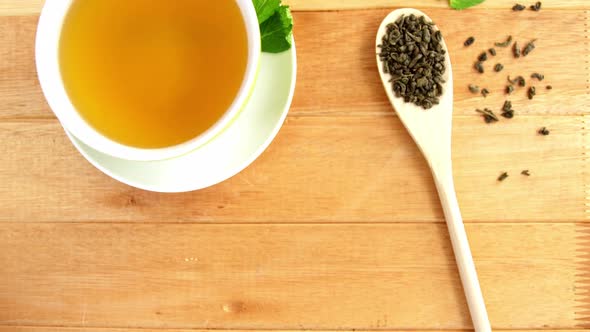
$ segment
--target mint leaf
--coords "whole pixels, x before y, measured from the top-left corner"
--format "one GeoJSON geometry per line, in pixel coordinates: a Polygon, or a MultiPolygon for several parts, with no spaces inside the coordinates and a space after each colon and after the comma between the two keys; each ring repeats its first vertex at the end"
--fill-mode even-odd
{"type": "Polygon", "coordinates": [[[290,10],[288,6],[281,5],[281,0],[252,0],[260,26],[262,49],[263,52],[274,53],[279,53],[290,49],[292,44],[292,36],[293,20],[290,10]]]}
{"type": "Polygon", "coordinates": [[[292,44],[292,37],[293,21],[289,6],[280,6],[273,15],[261,24],[260,28],[262,44],[262,51],[270,53],[279,53],[290,49],[292,44]]]}
{"type": "Polygon", "coordinates": [[[450,0],[450,6],[454,9],[460,10],[468,8],[479,4],[485,1],[486,0],[450,0]]]}
{"type": "Polygon", "coordinates": [[[259,24],[261,24],[271,17],[279,8],[282,0],[252,0],[258,17],[259,24]]]}

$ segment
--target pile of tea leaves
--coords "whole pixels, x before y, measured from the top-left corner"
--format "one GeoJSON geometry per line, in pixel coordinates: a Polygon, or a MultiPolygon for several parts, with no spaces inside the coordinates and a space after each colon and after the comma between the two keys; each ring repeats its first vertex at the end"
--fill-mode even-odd
{"type": "Polygon", "coordinates": [[[394,22],[387,25],[385,34],[382,39],[382,43],[377,46],[381,49],[379,57],[383,65],[383,72],[392,75],[390,80],[395,97],[403,98],[405,102],[412,103],[425,109],[429,109],[440,103],[440,97],[443,92],[443,76],[446,70],[445,61],[446,50],[443,49],[441,32],[434,29],[434,24],[423,17],[412,14],[408,16],[401,16],[394,22]]]}

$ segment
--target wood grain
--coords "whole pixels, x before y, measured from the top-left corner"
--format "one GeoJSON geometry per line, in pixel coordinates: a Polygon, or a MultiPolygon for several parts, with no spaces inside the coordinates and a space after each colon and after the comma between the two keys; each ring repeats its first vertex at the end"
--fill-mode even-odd
{"type": "Polygon", "coordinates": [[[375,71],[373,43],[376,28],[389,9],[374,8],[420,5],[442,28],[454,60],[455,89],[454,157],[458,194],[494,330],[509,331],[539,329],[550,331],[590,328],[590,229],[588,207],[588,118],[590,101],[588,31],[590,2],[583,0],[544,0],[542,12],[511,13],[512,0],[489,0],[475,9],[459,12],[447,9],[447,1],[331,0],[289,0],[295,12],[299,68],[298,86],[290,118],[269,150],[248,169],[223,184],[199,192],[177,195],[150,194],[118,183],[91,167],[70,145],[45,102],[38,85],[34,63],[34,35],[42,0],[0,0],[0,225],[0,332],[114,332],[263,331],[320,330],[324,331],[465,330],[471,327],[437,196],[424,161],[389,106],[375,71]],[[506,74],[526,75],[538,70],[555,89],[528,102],[522,90],[511,97],[518,117],[487,127],[472,111],[479,106],[498,110],[506,98],[500,91],[506,74]],[[476,54],[510,33],[523,42],[541,36],[534,53],[516,63],[504,50],[490,63],[503,62],[507,69],[500,74],[475,75],[471,67],[476,54]],[[465,87],[471,82],[493,90],[487,99],[469,94],[465,87]],[[475,29],[477,43],[465,50],[461,42],[475,29]],[[541,125],[550,127],[549,138],[534,134],[541,125]],[[502,170],[511,175],[503,184],[495,180],[502,170]],[[518,173],[529,168],[533,176],[526,178],[518,173]]]}
{"type": "MultiPolygon", "coordinates": [[[[72,147],[60,126],[53,121],[8,122],[0,123],[0,152],[3,168],[0,174],[0,222],[52,221],[134,221],[295,222],[350,222],[443,221],[440,204],[426,163],[397,118],[392,116],[372,117],[292,117],[288,120],[277,139],[258,161],[239,175],[217,186],[197,192],[173,195],[144,192],[118,183],[93,168],[72,147]]],[[[577,117],[520,117],[487,126],[479,116],[456,118],[454,130],[454,166],[459,200],[465,221],[516,221],[559,222],[584,220],[586,212],[583,178],[585,137],[581,135],[582,120],[577,117]],[[553,130],[550,136],[544,137],[535,133],[541,125],[553,130]],[[508,171],[511,177],[500,184],[495,178],[503,171],[508,171]],[[529,169],[533,175],[528,178],[519,174],[524,169],[529,169]]]]}
{"type": "Polygon", "coordinates": [[[576,326],[579,327],[590,328],[590,225],[586,224],[577,224],[576,235],[577,251],[576,255],[577,259],[577,269],[575,285],[576,285],[576,301],[578,304],[576,307],[576,326]]]}
{"type": "Polygon", "coordinates": [[[22,117],[49,117],[54,118],[53,114],[46,103],[40,88],[37,77],[34,56],[34,45],[37,17],[0,17],[0,57],[0,94],[2,101],[0,105],[1,113],[3,118],[22,117]]]}
{"type": "MultiPolygon", "coordinates": [[[[207,332],[211,330],[203,329],[149,329],[140,328],[138,329],[132,328],[103,328],[81,327],[43,327],[21,326],[12,326],[8,327],[0,327],[0,332],[207,332]]],[[[561,330],[551,329],[544,329],[542,330],[526,330],[532,332],[587,332],[587,330],[581,329],[565,329],[561,330]]],[[[323,330],[323,332],[372,332],[376,330],[365,330],[352,329],[348,330],[323,330]]],[[[268,330],[218,330],[221,332],[264,332],[268,330]]],[[[277,332],[291,332],[300,331],[302,330],[277,330],[277,332]]],[[[413,332],[432,332],[429,330],[407,330],[413,332]]],[[[523,330],[503,330],[503,332],[520,332],[523,330]]],[[[444,330],[448,332],[464,332],[464,330],[444,330]]],[[[379,331],[386,332],[400,332],[384,329],[379,329],[379,331]]]]}
{"type": "MultiPolygon", "coordinates": [[[[296,10],[310,10],[314,11],[325,10],[336,10],[378,8],[401,7],[432,8],[442,8],[449,9],[448,1],[444,0],[423,0],[419,1],[405,0],[401,0],[393,2],[390,0],[285,0],[284,2],[289,4],[296,10]]],[[[553,0],[548,1],[543,2],[543,9],[565,9],[577,8],[579,9],[590,8],[590,4],[584,0],[569,0],[565,1],[553,0]]],[[[488,0],[477,6],[468,10],[481,9],[501,9],[508,12],[516,2],[512,0],[488,0]]],[[[521,2],[527,4],[529,2],[521,2]]]]}
{"type": "Polygon", "coordinates": [[[0,15],[5,16],[28,15],[33,15],[38,14],[41,10],[44,0],[2,0],[0,3],[0,15]]]}
{"type": "MultiPolygon", "coordinates": [[[[479,10],[466,13],[441,9],[427,11],[443,32],[452,58],[455,81],[455,114],[471,114],[475,108],[487,107],[498,110],[506,99],[510,99],[520,114],[582,114],[588,111],[589,100],[587,81],[590,76],[584,57],[588,54],[585,26],[579,23],[585,20],[584,11],[548,11],[537,14],[528,13],[515,16],[512,12],[479,10]],[[522,44],[538,37],[537,49],[525,58],[514,59],[508,49],[498,49],[498,55],[487,61],[487,72],[482,75],[475,72],[473,64],[478,55],[498,41],[504,39],[510,34],[522,44]],[[509,97],[504,93],[508,75],[523,75],[528,79],[532,72],[543,72],[547,78],[541,83],[534,82],[542,93],[531,102],[526,97],[525,89],[518,90],[509,97]],[[470,34],[465,27],[482,27],[481,32],[474,34],[478,41],[472,46],[466,49],[462,44],[470,34]],[[492,92],[487,98],[469,93],[467,86],[472,83],[487,88],[492,92]],[[505,69],[500,73],[494,73],[491,68],[496,62],[505,64],[505,69]],[[549,94],[544,88],[548,84],[554,85],[554,89],[549,94]],[[543,34],[550,34],[552,38],[542,38],[543,34]],[[571,61],[563,59],[566,53],[571,61]]],[[[316,12],[300,13],[296,16],[296,36],[303,41],[297,43],[301,76],[293,108],[293,112],[320,112],[340,115],[346,112],[392,112],[375,69],[374,44],[376,29],[389,10],[370,10],[323,13],[316,12]],[[336,23],[340,28],[334,29],[336,23]]]]}
{"type": "MultiPolygon", "coordinates": [[[[586,12],[577,10],[543,11],[539,13],[527,12],[517,15],[511,12],[479,10],[466,13],[434,8],[429,13],[443,31],[451,52],[455,79],[455,114],[471,115],[475,108],[489,107],[498,110],[506,99],[510,99],[519,115],[587,114],[590,97],[587,81],[590,77],[590,73],[585,59],[589,53],[586,40],[586,27],[579,23],[586,20],[586,12]],[[488,62],[488,73],[481,75],[474,72],[473,63],[478,54],[509,34],[514,35],[522,44],[534,38],[539,38],[536,50],[527,57],[516,60],[511,57],[509,50],[498,50],[498,56],[488,62]],[[506,76],[523,75],[528,78],[532,72],[542,72],[546,77],[545,81],[535,84],[540,92],[533,102],[526,99],[526,89],[517,90],[512,96],[505,96],[506,76]],[[465,26],[493,27],[493,31],[476,34],[477,42],[467,50],[462,44],[468,35],[465,31],[465,26]],[[485,100],[481,95],[472,95],[466,87],[472,83],[493,91],[485,100]],[[506,68],[502,73],[492,73],[491,67],[497,62],[502,62],[506,68]],[[547,92],[544,87],[549,83],[555,88],[547,92]],[[546,34],[552,38],[539,37],[546,34]],[[503,22],[499,27],[495,22],[503,22]]],[[[301,12],[295,14],[299,69],[298,84],[292,110],[292,114],[317,114],[338,116],[351,113],[388,114],[392,112],[375,68],[374,45],[375,31],[388,10],[365,10],[337,12],[301,12]]],[[[54,117],[45,102],[37,81],[34,63],[34,36],[37,17],[0,17],[0,31],[4,37],[0,42],[0,96],[4,101],[0,118],[45,118],[54,117]]]]}
{"type": "MultiPolygon", "coordinates": [[[[434,224],[264,225],[134,224],[103,223],[63,224],[0,224],[0,325],[159,328],[266,329],[469,329],[470,323],[445,226],[434,224]]],[[[574,326],[576,261],[575,224],[472,224],[466,226],[494,329],[562,328],[574,326]]]]}
{"type": "MultiPolygon", "coordinates": [[[[448,8],[448,2],[439,0],[423,0],[418,3],[411,0],[401,0],[394,2],[390,0],[284,0],[284,3],[288,4],[295,10],[331,10],[354,9],[378,8],[395,6],[400,7],[410,7],[417,6],[420,8],[448,8]]],[[[0,4],[0,15],[20,15],[35,14],[39,13],[44,0],[3,0],[0,4]]],[[[569,0],[565,1],[555,0],[545,0],[543,3],[543,9],[556,8],[590,8],[590,6],[586,0],[569,0]]],[[[513,6],[515,2],[511,0],[489,0],[476,7],[477,9],[490,8],[497,8],[507,10],[513,6]]]]}
{"type": "MultiPolygon", "coordinates": [[[[12,326],[8,327],[0,327],[0,332],[206,332],[211,331],[204,329],[151,329],[119,328],[103,328],[81,327],[43,327],[21,326],[12,326]]],[[[561,330],[549,329],[544,329],[542,330],[526,330],[532,332],[587,332],[587,330],[579,329],[565,329],[561,330]]],[[[376,330],[365,330],[352,329],[348,330],[323,330],[323,332],[372,332],[376,330]]],[[[264,332],[268,330],[218,330],[221,332],[264,332]]],[[[292,332],[299,331],[301,330],[277,330],[277,332],[292,332]]],[[[407,330],[413,332],[430,332],[430,330],[407,330]]],[[[448,332],[464,332],[464,330],[444,330],[448,332]]],[[[503,330],[503,332],[519,332],[523,330],[503,330]]],[[[379,329],[379,331],[386,332],[400,332],[383,329],[379,329]]]]}

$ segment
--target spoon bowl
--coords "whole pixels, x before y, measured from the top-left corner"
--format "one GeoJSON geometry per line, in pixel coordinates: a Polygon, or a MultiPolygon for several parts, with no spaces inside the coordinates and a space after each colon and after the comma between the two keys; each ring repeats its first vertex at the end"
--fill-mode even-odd
{"type": "MultiPolygon", "coordinates": [[[[376,42],[378,70],[386,93],[392,105],[400,119],[413,138],[420,149],[427,158],[436,156],[450,157],[450,150],[453,104],[453,79],[451,62],[450,57],[446,51],[445,62],[446,69],[443,76],[444,81],[443,86],[443,93],[440,98],[440,103],[427,110],[413,103],[407,103],[401,98],[396,98],[390,81],[391,75],[384,72],[383,66],[378,54],[380,51],[379,47],[386,32],[388,24],[394,22],[401,16],[405,16],[414,15],[418,17],[424,16],[428,22],[433,22],[428,16],[419,10],[411,8],[401,8],[393,11],[384,18],[378,30],[376,42]]],[[[441,41],[443,49],[448,50],[444,38],[441,41]]],[[[433,28],[438,31],[436,24],[433,28]]]]}
{"type": "MultiPolygon", "coordinates": [[[[379,56],[380,50],[379,46],[387,32],[387,25],[394,22],[402,16],[414,15],[418,17],[424,16],[427,22],[433,22],[427,15],[417,9],[403,8],[394,11],[387,15],[380,25],[376,39],[377,65],[381,79],[387,95],[398,116],[416,143],[427,161],[432,172],[443,209],[460,275],[474,327],[476,332],[489,332],[491,328],[472,256],[460,211],[455,191],[452,171],[451,148],[452,117],[453,109],[453,81],[451,59],[443,37],[441,43],[446,52],[444,61],[446,70],[443,75],[442,92],[440,103],[427,110],[410,102],[405,102],[403,98],[396,97],[390,80],[392,76],[384,71],[383,64],[379,56]]],[[[435,24],[432,29],[438,30],[435,24]]]]}

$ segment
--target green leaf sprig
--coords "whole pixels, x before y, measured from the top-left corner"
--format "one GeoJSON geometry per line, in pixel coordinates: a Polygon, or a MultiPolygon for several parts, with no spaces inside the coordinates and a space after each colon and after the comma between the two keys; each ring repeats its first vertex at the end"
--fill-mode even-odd
{"type": "Polygon", "coordinates": [[[281,0],[253,0],[254,5],[260,26],[262,51],[269,53],[280,53],[289,50],[292,45],[292,41],[293,19],[289,7],[281,4],[281,0]]]}
{"type": "Polygon", "coordinates": [[[451,8],[458,10],[460,10],[468,8],[479,4],[485,1],[486,0],[450,0],[450,4],[451,8]]]}

